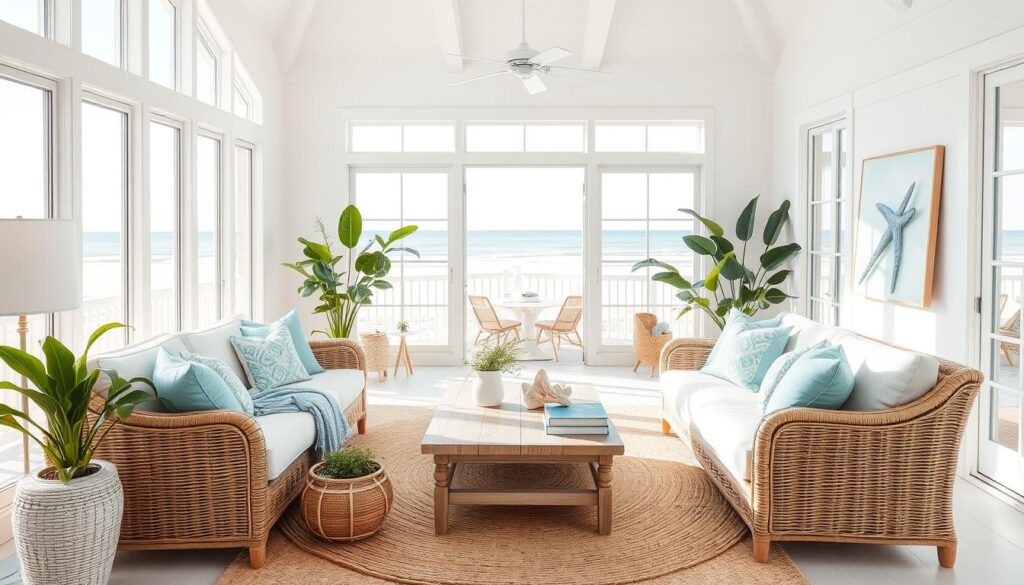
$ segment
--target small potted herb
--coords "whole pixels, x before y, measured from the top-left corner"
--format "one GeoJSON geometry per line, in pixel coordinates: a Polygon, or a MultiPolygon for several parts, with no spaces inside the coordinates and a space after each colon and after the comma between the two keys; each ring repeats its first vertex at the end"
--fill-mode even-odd
{"type": "Polygon", "coordinates": [[[410,329],[410,325],[408,321],[403,319],[399,321],[396,325],[397,331],[401,333],[408,333],[410,329]]]}
{"type": "Polygon", "coordinates": [[[335,541],[352,541],[366,538],[377,532],[383,524],[393,504],[393,489],[382,465],[374,459],[371,450],[359,447],[348,447],[327,454],[322,461],[310,469],[306,486],[301,499],[301,512],[308,527],[312,532],[325,539],[335,541]]]}
{"type": "Polygon", "coordinates": [[[479,406],[496,406],[502,403],[504,392],[502,374],[516,374],[523,368],[519,361],[524,352],[523,339],[514,339],[501,342],[492,347],[485,347],[476,352],[465,363],[473,369],[477,376],[473,388],[474,399],[479,406]]]}

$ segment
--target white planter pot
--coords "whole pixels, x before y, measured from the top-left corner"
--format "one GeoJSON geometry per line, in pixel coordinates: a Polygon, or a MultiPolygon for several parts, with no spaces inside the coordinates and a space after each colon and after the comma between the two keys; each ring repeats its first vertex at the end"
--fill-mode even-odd
{"type": "Polygon", "coordinates": [[[102,585],[108,582],[119,537],[123,506],[123,491],[115,466],[109,462],[93,460],[100,470],[88,476],[72,480],[68,486],[54,480],[41,479],[35,474],[27,476],[18,482],[12,514],[12,523],[17,553],[21,564],[22,578],[25,585],[90,584],[102,585]]]}
{"type": "Polygon", "coordinates": [[[474,383],[473,390],[474,401],[480,406],[497,406],[502,403],[504,395],[504,390],[501,372],[481,372],[476,372],[477,377],[474,383]]]}

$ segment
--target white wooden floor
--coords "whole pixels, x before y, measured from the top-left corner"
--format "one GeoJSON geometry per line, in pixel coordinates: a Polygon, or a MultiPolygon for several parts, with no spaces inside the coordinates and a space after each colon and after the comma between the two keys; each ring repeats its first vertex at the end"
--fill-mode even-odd
{"type": "MultiPolygon", "coordinates": [[[[788,543],[783,546],[812,584],[819,585],[901,585],[934,584],[1024,585],[1024,514],[963,479],[957,479],[955,498],[955,519],[959,540],[956,568],[949,570],[938,567],[934,547],[798,543],[788,543]]],[[[213,583],[239,551],[189,551],[185,552],[127,552],[117,554],[111,584],[169,585],[213,583]]],[[[578,354],[563,356],[563,363],[531,363],[522,376],[532,376],[537,367],[545,367],[556,381],[593,383],[607,404],[659,404],[656,381],[649,378],[646,366],[636,375],[627,367],[583,367],[578,354]]],[[[380,405],[437,404],[449,379],[463,379],[468,374],[465,368],[418,367],[414,376],[408,379],[403,374],[380,385],[372,374],[369,392],[370,403],[380,405]]],[[[19,583],[16,560],[11,558],[0,563],[0,585],[19,583]]]]}

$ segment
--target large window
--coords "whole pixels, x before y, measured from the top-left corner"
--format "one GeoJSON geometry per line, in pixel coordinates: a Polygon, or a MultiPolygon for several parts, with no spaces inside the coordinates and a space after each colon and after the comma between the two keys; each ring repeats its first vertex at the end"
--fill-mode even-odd
{"type": "Polygon", "coordinates": [[[81,0],[81,40],[83,53],[119,67],[123,66],[124,12],[124,0],[81,0]]]}
{"type": "Polygon", "coordinates": [[[2,0],[0,4],[0,19],[40,35],[46,36],[48,0],[2,0]]]}
{"type": "Polygon", "coordinates": [[[449,287],[448,212],[449,174],[445,171],[421,170],[412,171],[356,170],[353,174],[352,190],[364,218],[363,241],[370,241],[376,234],[386,238],[389,233],[400,226],[414,224],[420,229],[401,245],[418,250],[420,258],[404,253],[392,256],[393,262],[390,279],[395,288],[375,291],[373,304],[360,310],[359,329],[363,331],[394,330],[399,320],[406,320],[417,333],[412,341],[419,345],[448,345],[449,287]]]}
{"type": "Polygon", "coordinates": [[[693,121],[667,122],[602,122],[595,123],[595,144],[594,148],[596,152],[638,152],[661,153],[704,153],[703,123],[693,121]]]}
{"type": "Polygon", "coordinates": [[[176,331],[180,322],[179,294],[180,273],[178,236],[180,187],[181,131],[178,126],[151,121],[149,131],[149,186],[150,246],[149,334],[153,335],[176,331]]]}
{"type": "Polygon", "coordinates": [[[195,48],[196,52],[195,75],[195,95],[199,100],[212,105],[218,105],[218,54],[214,44],[205,33],[200,30],[196,37],[195,48]]]}
{"type": "MultiPolygon", "coordinates": [[[[83,348],[89,334],[100,325],[111,322],[129,323],[126,293],[128,280],[127,241],[128,161],[128,113],[115,105],[100,101],[82,101],[82,111],[82,288],[81,329],[76,342],[77,349],[83,348]]],[[[95,347],[98,352],[126,344],[128,331],[120,330],[105,334],[95,347]]]]}
{"type": "Polygon", "coordinates": [[[235,175],[234,175],[234,300],[233,313],[252,315],[252,219],[254,154],[252,146],[240,144],[234,148],[235,175]]]}
{"type": "Polygon", "coordinates": [[[682,236],[694,233],[694,223],[690,217],[679,212],[680,208],[697,208],[698,169],[666,169],[632,170],[604,170],[601,175],[601,344],[608,346],[631,344],[634,315],[638,312],[654,313],[659,321],[671,323],[675,337],[693,336],[695,323],[692,312],[681,319],[674,318],[682,303],[675,296],[676,290],[668,285],[649,280],[656,268],[631,272],[632,265],[640,259],[652,257],[673,264],[688,280],[693,277],[695,256],[682,242],[682,236]]]}
{"type": "Polygon", "coordinates": [[[197,139],[196,162],[196,229],[197,249],[198,325],[211,324],[220,317],[221,282],[220,277],[219,240],[221,161],[221,139],[201,134],[197,139]]]}
{"type": "Polygon", "coordinates": [[[453,152],[455,148],[455,129],[451,123],[433,123],[425,122],[414,124],[390,123],[354,123],[349,126],[349,148],[353,152],[453,152]]]}
{"type": "Polygon", "coordinates": [[[586,127],[584,123],[562,122],[521,124],[509,123],[471,123],[466,125],[466,152],[584,152],[586,148],[586,127]]]}
{"type": "MultiPolygon", "coordinates": [[[[47,80],[0,67],[0,176],[4,185],[0,195],[0,218],[11,219],[20,217],[30,219],[50,217],[52,210],[51,154],[53,145],[52,116],[55,84],[47,80]]],[[[42,463],[41,451],[23,435],[4,426],[0,431],[0,487],[10,485],[30,469],[42,463]]],[[[39,344],[50,330],[50,321],[47,315],[29,315],[28,350],[39,355],[39,344]]],[[[19,346],[18,317],[0,317],[0,343],[15,347],[19,346]]],[[[27,400],[11,390],[0,390],[0,403],[21,410],[30,409],[27,400]]],[[[0,379],[19,382],[18,375],[0,363],[0,379]]],[[[33,416],[41,414],[32,409],[33,416]]]]}
{"type": "Polygon", "coordinates": [[[808,297],[809,315],[813,320],[832,325],[839,325],[846,264],[849,254],[847,250],[849,203],[849,172],[847,160],[848,138],[844,120],[811,129],[808,133],[808,206],[807,211],[809,234],[809,292],[808,297]]]}
{"type": "Polygon", "coordinates": [[[149,69],[149,77],[152,81],[173,89],[176,89],[177,71],[177,6],[170,0],[149,0],[149,33],[148,37],[149,57],[148,63],[149,69]]]}

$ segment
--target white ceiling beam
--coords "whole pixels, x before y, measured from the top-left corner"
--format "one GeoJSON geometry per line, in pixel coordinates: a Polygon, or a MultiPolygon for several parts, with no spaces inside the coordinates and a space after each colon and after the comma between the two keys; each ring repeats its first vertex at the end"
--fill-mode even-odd
{"type": "Polygon", "coordinates": [[[583,40],[582,61],[582,68],[600,70],[604,55],[613,14],[615,8],[616,0],[589,0],[588,5],[586,22],[583,40]]]}
{"type": "Polygon", "coordinates": [[[734,0],[734,4],[741,18],[743,26],[759,60],[766,66],[772,70],[776,68],[779,53],[777,43],[771,31],[768,17],[765,13],[761,4],[755,0],[734,0]]]}
{"type": "MultiPolygon", "coordinates": [[[[434,7],[435,19],[443,55],[454,54],[463,55],[463,46],[459,13],[458,0],[434,0],[434,7]]],[[[463,71],[463,59],[445,56],[446,71],[455,73],[463,71]]]]}
{"type": "Polygon", "coordinates": [[[296,0],[286,12],[284,20],[278,32],[276,41],[281,70],[286,71],[291,68],[298,56],[307,30],[318,5],[318,0],[296,0]]]}

